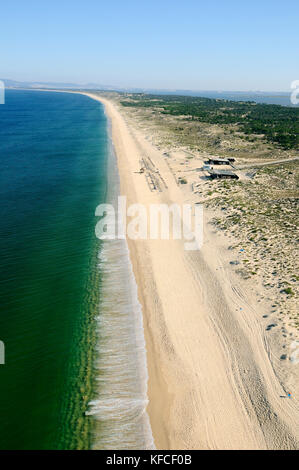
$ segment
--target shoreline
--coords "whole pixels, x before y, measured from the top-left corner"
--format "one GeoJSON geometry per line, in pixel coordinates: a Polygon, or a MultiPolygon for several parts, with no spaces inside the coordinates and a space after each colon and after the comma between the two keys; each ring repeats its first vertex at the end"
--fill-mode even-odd
{"type": "MultiPolygon", "coordinates": [[[[130,255],[138,288],[138,296],[142,305],[149,377],[148,391],[149,399],[148,411],[155,443],[158,449],[261,449],[294,448],[298,446],[295,415],[296,400],[281,403],[280,395],[285,391],[273,368],[260,325],[257,320],[254,299],[247,300],[245,292],[241,297],[246,307],[240,317],[235,304],[240,302],[240,295],[233,297],[230,273],[221,272],[219,242],[205,223],[205,233],[208,240],[201,252],[184,253],[182,243],[175,241],[128,240],[130,255]],[[253,318],[245,317],[249,312],[253,318]]],[[[183,202],[184,196],[174,182],[162,157],[124,117],[108,99],[89,93],[82,93],[103,103],[111,122],[113,143],[115,148],[119,170],[121,194],[126,194],[129,204],[137,202],[141,204],[183,202]],[[135,173],[140,167],[139,159],[145,154],[150,156],[167,182],[168,190],[154,194],[150,192],[144,177],[135,173]]]]}
{"type": "MultiPolygon", "coordinates": [[[[143,314],[146,301],[143,294],[144,292],[144,285],[142,289],[142,274],[140,270],[139,255],[137,248],[132,240],[127,239],[127,242],[131,264],[138,289],[138,298],[142,307],[144,334],[145,338],[146,348],[148,378],[148,397],[149,401],[147,409],[151,425],[152,432],[155,444],[159,448],[168,449],[170,445],[165,427],[162,432],[157,429],[155,433],[153,429],[153,421],[158,421],[163,411],[164,406],[151,406],[154,402],[159,403],[159,397],[155,392],[155,386],[153,390],[150,384],[163,382],[163,378],[160,374],[153,360],[153,354],[148,353],[154,349],[153,340],[152,342],[151,333],[147,325],[148,318],[143,314]],[[157,440],[156,435],[159,436],[157,440]]],[[[124,183],[125,177],[125,172],[120,172],[120,165],[124,164],[120,156],[121,152],[119,139],[113,123],[113,112],[109,105],[109,101],[100,99],[89,94],[81,93],[100,102],[104,105],[105,112],[109,121],[112,142],[115,153],[116,161],[119,174],[120,190],[120,194],[126,194],[129,201],[128,192],[128,186],[124,183]]],[[[134,197],[131,193],[131,203],[134,203],[134,197]]]]}
{"type": "MultiPolygon", "coordinates": [[[[94,395],[88,406],[87,416],[92,416],[94,420],[92,450],[123,450],[154,449],[152,433],[146,408],[148,403],[147,389],[148,375],[146,360],[146,351],[141,307],[137,294],[137,286],[130,257],[128,244],[126,239],[102,240],[97,264],[101,279],[100,290],[99,313],[96,320],[97,343],[95,348],[97,352],[95,360],[96,377],[94,381],[98,384],[93,391],[94,395]]],[[[107,172],[107,180],[108,184],[105,204],[111,204],[116,207],[119,194],[119,176],[116,157],[112,142],[110,122],[106,115],[109,130],[109,146],[107,172]]]]}
{"type": "MultiPolygon", "coordinates": [[[[154,439],[157,449],[298,449],[298,401],[295,393],[292,400],[283,400],[282,395],[287,391],[277,372],[278,367],[261,323],[261,314],[270,307],[265,303],[259,305],[251,285],[236,278],[229,264],[227,241],[207,224],[212,216],[205,210],[204,245],[200,252],[184,252],[181,241],[145,240],[128,240],[129,252],[138,289],[138,297],[142,307],[149,379],[148,386],[149,405],[147,409],[154,439]]],[[[121,193],[127,196],[128,204],[139,202],[146,205],[153,203],[185,203],[191,196],[178,187],[161,153],[148,142],[146,138],[110,100],[91,93],[60,90],[35,90],[44,91],[79,93],[102,103],[111,122],[113,143],[117,159],[121,193]],[[140,167],[140,159],[146,154],[159,170],[167,184],[167,189],[160,192],[150,192],[144,175],[136,174],[140,167]]]]}

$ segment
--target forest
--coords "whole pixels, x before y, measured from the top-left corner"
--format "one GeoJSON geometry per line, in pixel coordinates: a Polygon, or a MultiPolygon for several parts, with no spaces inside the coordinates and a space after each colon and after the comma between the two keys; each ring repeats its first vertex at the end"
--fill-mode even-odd
{"type": "Polygon", "coordinates": [[[166,115],[181,116],[186,116],[186,119],[195,120],[211,124],[226,125],[231,125],[232,133],[234,129],[247,135],[254,134],[261,136],[269,142],[275,143],[284,149],[298,149],[299,145],[299,108],[268,104],[260,104],[250,101],[232,101],[221,99],[214,99],[198,97],[171,95],[154,95],[139,93],[134,94],[124,94],[125,100],[120,101],[123,106],[152,108],[166,115]]]}

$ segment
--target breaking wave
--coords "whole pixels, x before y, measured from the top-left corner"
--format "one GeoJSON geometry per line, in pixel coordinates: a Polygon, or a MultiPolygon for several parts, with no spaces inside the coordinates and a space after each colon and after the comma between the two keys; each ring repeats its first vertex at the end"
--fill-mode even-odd
{"type": "MultiPolygon", "coordinates": [[[[96,387],[94,400],[90,401],[86,415],[92,416],[95,421],[94,426],[93,449],[155,449],[149,420],[146,409],[148,403],[147,392],[147,385],[148,377],[146,359],[146,352],[141,305],[138,300],[137,287],[130,259],[126,240],[104,240],[100,253],[98,266],[101,278],[99,314],[97,318],[97,340],[95,368],[96,372],[96,387]]],[[[118,187],[118,180],[115,161],[112,154],[112,167],[109,172],[110,187],[114,188],[114,195],[108,197],[109,202],[115,202],[117,195],[115,191],[118,187]]]]}

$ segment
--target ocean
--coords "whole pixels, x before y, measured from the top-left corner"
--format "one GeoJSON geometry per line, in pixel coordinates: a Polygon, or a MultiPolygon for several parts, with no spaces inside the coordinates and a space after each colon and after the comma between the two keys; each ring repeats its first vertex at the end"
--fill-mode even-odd
{"type": "Polygon", "coordinates": [[[141,308],[137,296],[137,289],[125,240],[100,242],[95,235],[96,216],[94,211],[99,203],[116,200],[118,192],[118,174],[106,116],[102,105],[80,94],[11,90],[6,90],[6,103],[0,106],[0,186],[1,202],[0,249],[1,263],[0,286],[0,339],[5,345],[5,364],[0,366],[0,449],[65,449],[154,448],[148,417],[145,410],[147,402],[147,372],[141,308]]]}
{"type": "Polygon", "coordinates": [[[266,104],[272,104],[290,107],[298,106],[291,102],[291,90],[288,92],[249,92],[227,91],[211,91],[205,90],[201,91],[179,90],[174,91],[166,90],[147,90],[147,93],[167,95],[179,95],[199,97],[209,98],[216,99],[221,99],[235,101],[252,101],[257,103],[266,104]]]}
{"type": "Polygon", "coordinates": [[[291,92],[274,92],[270,93],[262,92],[224,92],[220,91],[212,92],[206,91],[204,92],[198,92],[198,96],[217,99],[222,99],[234,101],[252,101],[257,103],[266,104],[272,104],[290,107],[296,106],[291,102],[291,92]]]}

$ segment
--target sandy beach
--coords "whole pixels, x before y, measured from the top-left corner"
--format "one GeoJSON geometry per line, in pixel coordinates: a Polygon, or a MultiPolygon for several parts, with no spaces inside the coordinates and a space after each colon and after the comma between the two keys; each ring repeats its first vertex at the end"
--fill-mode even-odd
{"type": "MultiPolygon", "coordinates": [[[[131,259],[138,287],[138,294],[143,310],[149,379],[148,389],[149,399],[148,411],[156,447],[160,449],[291,449],[298,448],[298,401],[294,392],[291,400],[286,397],[287,390],[282,382],[277,361],[274,369],[275,355],[269,346],[260,317],[261,309],[268,309],[267,302],[261,307],[251,283],[242,282],[235,275],[228,262],[227,241],[216,233],[207,222],[213,214],[205,213],[204,244],[200,251],[185,251],[182,240],[128,240],[131,259]]],[[[112,137],[117,157],[122,195],[126,195],[128,204],[141,203],[147,206],[152,203],[179,203],[190,202],[190,194],[181,190],[161,153],[148,140],[145,135],[130,124],[112,101],[89,93],[84,94],[103,103],[112,125],[112,137]],[[161,191],[151,191],[144,175],[139,173],[140,159],[147,157],[165,184],[161,191]]]]}
{"type": "MultiPolygon", "coordinates": [[[[243,262],[244,254],[236,246],[233,234],[226,236],[214,227],[215,207],[206,205],[204,209],[204,244],[199,251],[185,251],[184,240],[128,240],[130,256],[138,289],[138,297],[142,306],[149,378],[148,387],[148,411],[156,449],[298,449],[299,437],[299,418],[298,395],[299,374],[297,360],[289,363],[280,360],[282,343],[277,335],[268,336],[267,325],[274,310],[273,300],[259,281],[240,276],[231,261],[243,262]],[[286,396],[291,390],[292,400],[286,396]]],[[[190,171],[190,162],[179,151],[171,166],[161,147],[155,144],[151,134],[147,131],[113,99],[87,92],[78,92],[102,103],[111,123],[113,144],[116,154],[120,180],[120,192],[127,197],[127,205],[140,203],[148,208],[150,204],[196,204],[199,193],[206,194],[205,183],[196,184],[198,191],[192,190],[193,184],[179,185],[179,175],[190,171]],[[147,174],[154,178],[156,190],[151,187],[147,174]],[[145,174],[138,171],[144,164],[146,168],[145,174]]],[[[299,343],[291,332],[289,348],[299,343]]]]}
{"type": "MultiPolygon", "coordinates": [[[[185,251],[181,240],[128,240],[131,258],[138,287],[138,294],[143,310],[149,377],[149,403],[148,410],[156,447],[160,449],[289,449],[298,448],[298,403],[295,393],[291,401],[285,397],[287,392],[273,363],[273,353],[269,348],[260,319],[261,310],[251,284],[241,283],[229,265],[226,241],[213,231],[212,227],[204,223],[204,247],[199,251],[185,251]]],[[[128,203],[182,203],[190,201],[190,195],[181,190],[160,152],[152,146],[143,134],[131,125],[113,103],[105,98],[86,93],[90,97],[103,103],[112,125],[112,136],[118,162],[122,195],[126,195],[128,203]],[[148,157],[165,183],[162,191],[151,191],[144,175],[138,173],[141,158],[148,157]]],[[[209,220],[210,214],[206,213],[205,220],[209,220]]]]}
{"type": "Polygon", "coordinates": [[[98,463],[139,467],[147,463],[194,465],[200,451],[299,451],[299,75],[294,59],[298,54],[298,28],[299,2],[250,2],[197,1],[103,2],[91,0],[84,3],[50,1],[39,6],[36,2],[2,3],[4,47],[2,53],[0,84],[0,179],[1,205],[0,252],[2,267],[0,281],[0,450],[79,450],[100,451],[98,463]]]}

